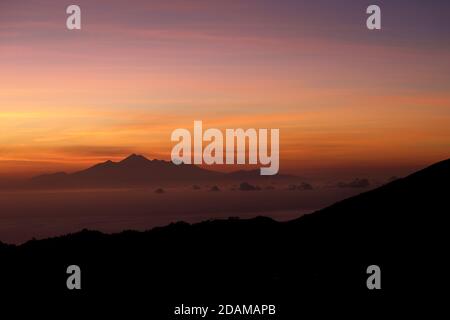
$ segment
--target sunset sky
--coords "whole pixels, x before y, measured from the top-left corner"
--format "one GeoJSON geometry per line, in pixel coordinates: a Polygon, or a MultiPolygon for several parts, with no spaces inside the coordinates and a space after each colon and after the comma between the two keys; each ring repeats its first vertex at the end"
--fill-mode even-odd
{"type": "Polygon", "coordinates": [[[299,173],[308,168],[321,169],[360,166],[379,168],[385,166],[421,166],[450,157],[450,1],[376,1],[382,10],[382,31],[367,31],[365,10],[371,1],[210,0],[106,1],[81,0],[65,1],[1,0],[0,5],[0,175],[23,175],[42,171],[73,170],[108,159],[117,160],[133,152],[145,154],[150,158],[169,159],[172,146],[170,135],[175,128],[192,128],[194,120],[202,120],[205,128],[280,128],[280,171],[299,173]],[[66,30],[66,6],[77,3],[82,9],[82,31],[66,30]]]}

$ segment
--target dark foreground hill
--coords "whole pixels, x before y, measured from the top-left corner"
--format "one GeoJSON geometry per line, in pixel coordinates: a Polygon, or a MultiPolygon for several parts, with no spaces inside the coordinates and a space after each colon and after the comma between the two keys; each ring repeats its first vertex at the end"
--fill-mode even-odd
{"type": "MultiPolygon", "coordinates": [[[[448,272],[444,263],[448,226],[445,220],[450,211],[450,159],[374,190],[343,201],[320,211],[293,221],[281,223],[263,217],[250,220],[233,219],[195,224],[178,223],[146,232],[127,231],[119,234],[107,235],[92,230],[62,237],[29,242],[20,246],[0,246],[0,289],[12,296],[24,294],[72,299],[123,301],[132,300],[136,305],[145,306],[161,319],[169,318],[175,304],[272,303],[279,305],[281,319],[289,319],[314,306],[317,313],[334,310],[331,305],[350,310],[363,306],[373,311],[388,306],[398,306],[400,300],[408,298],[420,298],[434,294],[448,272]],[[82,272],[82,290],[74,292],[66,289],[66,267],[72,264],[80,265],[82,272]],[[378,265],[381,269],[381,290],[368,290],[366,268],[371,265],[378,265]]],[[[107,309],[112,310],[120,305],[110,304],[107,309]]]]}

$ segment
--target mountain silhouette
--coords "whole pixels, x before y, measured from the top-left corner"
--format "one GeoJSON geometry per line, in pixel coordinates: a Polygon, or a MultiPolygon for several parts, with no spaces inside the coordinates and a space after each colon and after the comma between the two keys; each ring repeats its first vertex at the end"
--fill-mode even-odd
{"type": "MultiPolygon", "coordinates": [[[[260,176],[259,170],[245,171],[241,171],[229,173],[223,173],[204,169],[194,165],[186,164],[176,165],[169,161],[159,160],[150,160],[141,155],[133,154],[118,162],[114,162],[110,160],[95,165],[87,169],[70,174],[62,172],[40,175],[31,179],[30,186],[43,187],[73,188],[86,187],[113,187],[143,185],[157,185],[171,183],[193,183],[205,181],[236,180],[247,179],[251,178],[256,179],[269,179],[264,176],[260,176]]],[[[278,175],[270,179],[295,179],[296,176],[278,175]]]]}
{"type": "MultiPolygon", "coordinates": [[[[72,296],[65,288],[65,268],[72,263],[79,265],[86,274],[83,294],[102,298],[120,295],[121,302],[144,295],[160,319],[167,318],[168,306],[188,300],[209,303],[220,301],[269,301],[278,305],[285,316],[301,314],[308,306],[316,314],[336,310],[330,306],[354,308],[363,306],[376,310],[398,305],[399,300],[433,294],[440,285],[447,272],[445,261],[448,226],[446,217],[450,211],[449,194],[450,160],[446,160],[404,178],[396,180],[376,189],[342,201],[324,209],[289,222],[277,222],[269,218],[214,220],[196,224],[178,223],[144,232],[127,231],[111,235],[85,230],[79,233],[45,240],[31,241],[19,246],[0,245],[0,284],[10,292],[25,290],[42,294],[72,296]],[[381,268],[382,290],[368,290],[366,283],[368,276],[366,271],[371,264],[381,268]]],[[[100,168],[124,165],[109,163],[89,170],[105,170],[100,168]]],[[[145,162],[145,159],[133,157],[126,163],[145,162]]]]}
{"type": "Polygon", "coordinates": [[[121,186],[156,184],[166,182],[201,181],[209,179],[219,179],[224,174],[203,169],[193,165],[185,165],[187,164],[176,165],[171,162],[160,160],[150,160],[141,155],[133,154],[118,162],[114,162],[110,160],[95,165],[87,169],[70,174],[60,173],[42,175],[32,178],[32,184],[38,186],[64,187],[121,186]]]}

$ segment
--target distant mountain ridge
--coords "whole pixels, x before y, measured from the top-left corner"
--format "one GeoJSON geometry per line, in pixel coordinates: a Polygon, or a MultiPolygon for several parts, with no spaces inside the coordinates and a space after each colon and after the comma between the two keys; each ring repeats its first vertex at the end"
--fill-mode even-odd
{"type": "MultiPolygon", "coordinates": [[[[268,177],[259,175],[259,170],[241,171],[229,173],[218,172],[204,169],[194,165],[186,164],[176,165],[169,161],[159,160],[155,159],[151,160],[141,155],[133,154],[118,162],[114,162],[110,160],[95,165],[86,169],[70,174],[62,172],[40,175],[35,177],[30,180],[31,185],[37,187],[54,187],[63,188],[67,187],[71,188],[84,187],[113,187],[143,185],[154,185],[170,183],[194,183],[208,181],[228,180],[239,181],[243,179],[248,179],[253,180],[268,179],[268,177]]],[[[295,179],[295,176],[281,175],[269,177],[275,179],[295,179]]]]}

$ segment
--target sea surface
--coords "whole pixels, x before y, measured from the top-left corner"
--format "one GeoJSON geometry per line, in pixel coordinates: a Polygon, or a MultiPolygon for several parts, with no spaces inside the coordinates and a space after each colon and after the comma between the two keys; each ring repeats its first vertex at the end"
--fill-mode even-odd
{"type": "Polygon", "coordinates": [[[311,190],[299,190],[293,191],[281,186],[273,190],[241,191],[231,187],[219,187],[220,191],[210,191],[211,186],[203,186],[198,190],[186,187],[164,189],[162,193],[156,193],[154,188],[115,189],[23,191],[0,191],[0,242],[19,244],[34,238],[39,239],[72,233],[85,229],[97,230],[108,233],[114,233],[129,229],[138,230],[145,230],[179,221],[193,223],[211,219],[219,219],[231,217],[249,218],[262,215],[282,221],[294,219],[364,191],[357,189],[322,188],[311,190]]]}

